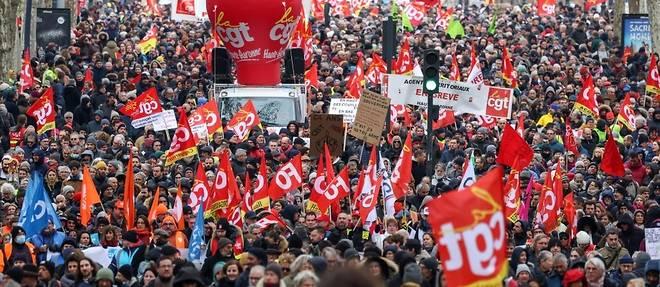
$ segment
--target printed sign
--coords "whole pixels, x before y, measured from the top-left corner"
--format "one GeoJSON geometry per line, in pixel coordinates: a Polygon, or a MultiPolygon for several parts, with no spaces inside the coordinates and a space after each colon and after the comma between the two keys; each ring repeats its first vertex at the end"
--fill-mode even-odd
{"type": "Polygon", "coordinates": [[[624,14],[622,20],[622,33],[621,37],[623,40],[623,49],[630,48],[633,53],[638,52],[640,48],[645,46],[652,47],[651,28],[648,14],[624,14]]]}
{"type": "Polygon", "coordinates": [[[310,152],[311,156],[317,156],[323,153],[323,146],[325,142],[328,145],[331,155],[336,156],[340,156],[343,151],[343,139],[344,135],[343,120],[343,116],[339,115],[325,114],[310,114],[310,133],[311,139],[310,152]]]}
{"type": "Polygon", "coordinates": [[[154,131],[162,131],[164,130],[173,129],[177,127],[177,122],[174,110],[165,110],[157,114],[157,120],[152,123],[153,125],[154,131]]]}
{"type": "MultiPolygon", "coordinates": [[[[466,113],[502,118],[511,118],[512,106],[513,90],[506,88],[481,85],[476,85],[464,82],[450,81],[441,79],[439,82],[439,91],[434,97],[433,101],[434,105],[438,105],[442,109],[453,109],[457,114],[466,113]]],[[[382,90],[385,96],[391,98],[392,104],[407,104],[419,106],[427,106],[427,98],[423,93],[422,83],[423,81],[422,77],[389,74],[384,76],[382,90]]]]}
{"type": "Polygon", "coordinates": [[[386,115],[389,111],[390,99],[379,94],[364,90],[359,103],[355,120],[349,133],[357,138],[365,141],[374,145],[378,144],[385,122],[386,115]]]}
{"type": "Polygon", "coordinates": [[[342,115],[343,117],[343,122],[349,124],[354,122],[357,111],[357,108],[359,103],[359,99],[347,98],[332,98],[330,103],[329,114],[342,115]]]}

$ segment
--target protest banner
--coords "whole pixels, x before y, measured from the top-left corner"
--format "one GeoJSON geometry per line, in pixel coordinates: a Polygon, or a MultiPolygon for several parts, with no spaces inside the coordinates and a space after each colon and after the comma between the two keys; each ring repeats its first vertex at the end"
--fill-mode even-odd
{"type": "Polygon", "coordinates": [[[330,103],[329,114],[342,115],[344,123],[350,124],[354,122],[357,111],[357,108],[359,103],[359,99],[349,98],[333,98],[330,103]]]}
{"type": "Polygon", "coordinates": [[[323,144],[327,142],[331,155],[336,156],[340,156],[343,150],[343,142],[344,134],[343,119],[343,115],[321,114],[310,114],[310,134],[311,138],[310,151],[310,156],[319,156],[323,151],[323,144]]]}
{"type": "Polygon", "coordinates": [[[646,252],[650,255],[651,259],[655,260],[660,259],[660,228],[647,228],[643,231],[645,231],[645,240],[646,252]]]}
{"type": "MultiPolygon", "coordinates": [[[[439,91],[434,97],[433,101],[434,105],[438,105],[442,109],[450,109],[454,110],[456,114],[465,113],[501,118],[510,118],[512,113],[513,91],[512,89],[482,85],[476,85],[465,82],[450,81],[441,79],[439,82],[439,91]]],[[[406,104],[420,106],[427,106],[427,98],[422,91],[422,77],[389,74],[384,76],[383,81],[382,90],[385,96],[391,98],[392,104],[406,104]]]]}
{"type": "Polygon", "coordinates": [[[359,102],[354,123],[349,133],[358,139],[362,140],[375,145],[379,143],[380,136],[384,126],[386,115],[389,111],[390,99],[367,90],[364,90],[359,102]]]}

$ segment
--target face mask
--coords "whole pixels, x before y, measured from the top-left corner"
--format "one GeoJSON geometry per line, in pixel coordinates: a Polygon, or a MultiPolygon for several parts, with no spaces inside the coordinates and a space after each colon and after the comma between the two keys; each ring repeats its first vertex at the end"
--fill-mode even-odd
{"type": "Polygon", "coordinates": [[[24,235],[18,235],[17,237],[16,235],[15,242],[18,244],[25,244],[26,240],[26,236],[24,235]]]}

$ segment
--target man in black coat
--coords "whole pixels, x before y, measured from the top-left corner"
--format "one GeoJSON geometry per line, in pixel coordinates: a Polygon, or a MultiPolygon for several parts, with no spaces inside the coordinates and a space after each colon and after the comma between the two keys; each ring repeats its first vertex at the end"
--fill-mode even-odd
{"type": "Polygon", "coordinates": [[[619,238],[623,245],[631,254],[639,250],[641,242],[644,240],[645,235],[643,230],[637,227],[633,223],[633,219],[627,212],[619,216],[617,226],[620,230],[620,234],[619,238]]]}

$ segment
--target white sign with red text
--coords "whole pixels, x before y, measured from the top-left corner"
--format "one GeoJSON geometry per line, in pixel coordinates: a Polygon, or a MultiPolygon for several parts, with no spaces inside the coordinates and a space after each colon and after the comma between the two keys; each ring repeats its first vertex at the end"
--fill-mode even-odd
{"type": "MultiPolygon", "coordinates": [[[[441,79],[439,82],[439,91],[434,97],[433,103],[443,109],[452,109],[456,114],[465,113],[501,118],[511,118],[513,93],[512,89],[482,85],[476,85],[464,82],[450,81],[441,79]]],[[[391,104],[406,104],[420,106],[427,106],[427,97],[423,95],[422,88],[423,79],[420,77],[388,74],[383,77],[382,91],[384,96],[391,98],[391,104]]]]}

